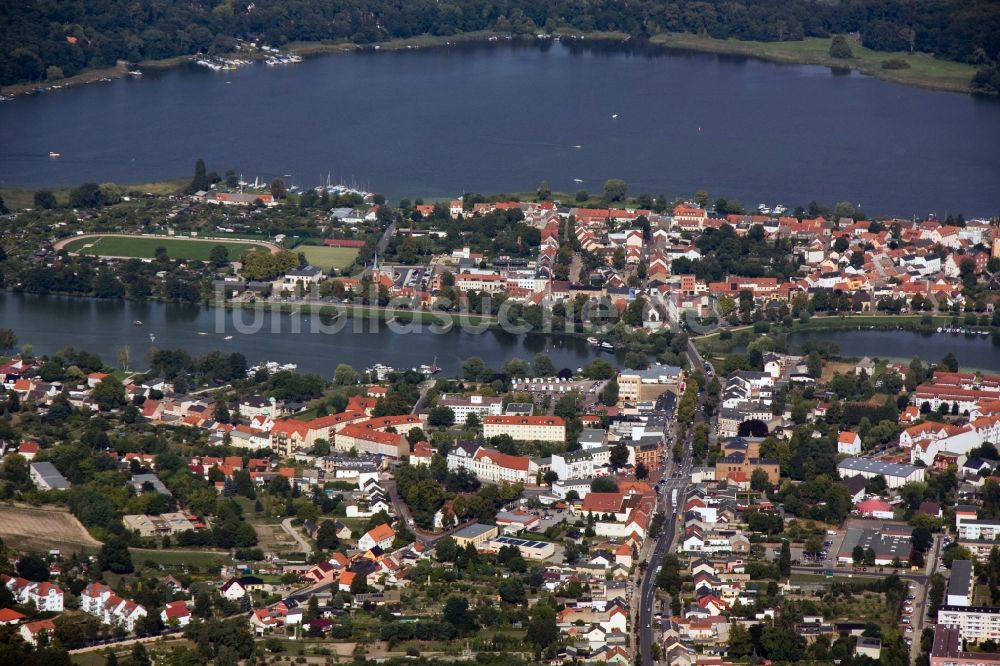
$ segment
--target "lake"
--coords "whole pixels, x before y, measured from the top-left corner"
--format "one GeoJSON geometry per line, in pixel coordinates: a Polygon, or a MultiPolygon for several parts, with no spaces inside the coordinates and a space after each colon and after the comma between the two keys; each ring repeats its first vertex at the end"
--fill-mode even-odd
{"type": "MultiPolygon", "coordinates": [[[[401,370],[437,361],[445,376],[457,376],[463,359],[478,355],[494,370],[513,357],[531,361],[537,352],[546,352],[558,368],[577,368],[590,363],[596,352],[579,338],[548,338],[536,335],[514,335],[500,331],[470,332],[455,329],[438,335],[425,326],[415,333],[396,333],[384,322],[379,322],[375,331],[368,320],[343,319],[323,324],[329,331],[312,332],[319,320],[314,316],[303,316],[296,331],[295,316],[262,314],[260,331],[252,333],[254,314],[168,303],[116,301],[0,292],[0,326],[14,330],[21,344],[32,344],[34,354],[50,354],[68,346],[96,353],[106,364],[116,364],[117,351],[125,344],[130,347],[134,368],[146,368],[149,349],[182,349],[195,356],[217,350],[242,352],[252,365],[266,360],[298,364],[299,371],[331,376],[338,363],[347,363],[360,370],[381,362],[401,370]],[[144,323],[140,328],[132,324],[136,319],[144,323]],[[354,327],[363,325],[363,330],[356,332],[354,327]]],[[[609,354],[601,356],[615,362],[609,354]]]]}
{"type": "Polygon", "coordinates": [[[1000,372],[1000,337],[941,333],[924,334],[912,331],[857,330],[853,331],[815,331],[788,335],[790,347],[794,349],[808,340],[814,340],[837,343],[842,357],[866,357],[908,361],[916,356],[926,363],[939,361],[950,352],[955,354],[961,367],[1000,372]]]}
{"type": "Polygon", "coordinates": [[[478,44],[397,52],[357,53],[310,58],[301,64],[275,67],[257,64],[226,74],[191,65],[130,79],[74,87],[0,103],[0,183],[7,185],[74,185],[89,181],[146,182],[192,174],[195,158],[204,157],[210,170],[233,169],[250,180],[281,175],[293,185],[314,186],[327,178],[365,186],[391,197],[452,197],[464,192],[529,191],[545,178],[554,191],[601,190],[606,178],[623,178],[632,192],[688,196],[701,188],[755,208],[760,201],[789,206],[849,200],[870,212],[905,216],[962,212],[967,215],[995,215],[1000,208],[1000,100],[916,89],[816,66],[781,65],[739,57],[547,42],[540,44],[478,44]],[[59,160],[48,159],[49,150],[62,153],[59,160]]]}

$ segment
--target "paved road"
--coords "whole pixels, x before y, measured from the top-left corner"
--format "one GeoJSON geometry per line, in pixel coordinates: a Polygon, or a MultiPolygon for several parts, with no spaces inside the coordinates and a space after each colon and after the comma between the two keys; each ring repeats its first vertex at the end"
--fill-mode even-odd
{"type": "MultiPolygon", "coordinates": [[[[653,665],[652,646],[655,636],[652,624],[652,617],[655,611],[655,597],[656,593],[655,578],[662,559],[671,550],[677,530],[677,508],[671,504],[673,490],[677,490],[677,504],[683,503],[690,476],[691,460],[690,438],[684,443],[684,455],[681,463],[675,463],[669,454],[663,470],[664,482],[658,497],[658,510],[664,511],[665,519],[661,532],[656,541],[639,585],[637,622],[638,644],[638,656],[644,666],[653,665]],[[683,473],[680,478],[672,478],[674,471],[683,473]]],[[[669,418],[673,420],[675,400],[669,399],[660,403],[667,413],[669,418]]],[[[676,422],[670,431],[675,432],[676,422]]]]}
{"type": "Polygon", "coordinates": [[[285,519],[281,522],[281,526],[284,531],[295,540],[302,551],[307,555],[312,552],[313,547],[299,532],[292,524],[293,518],[290,517],[285,519]]]}

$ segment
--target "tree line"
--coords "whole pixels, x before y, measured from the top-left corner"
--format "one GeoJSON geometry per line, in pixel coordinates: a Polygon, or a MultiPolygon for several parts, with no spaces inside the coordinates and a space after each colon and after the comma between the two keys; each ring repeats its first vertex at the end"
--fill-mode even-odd
{"type": "Polygon", "coordinates": [[[125,0],[70,0],[0,4],[0,85],[58,79],[89,69],[114,66],[118,60],[138,61],[201,53],[233,52],[239,38],[280,46],[293,41],[349,41],[360,45],[426,34],[445,36],[484,30],[527,35],[564,28],[581,32],[618,31],[640,38],[663,32],[685,32],[726,39],[786,41],[858,32],[865,47],[881,51],[917,51],[982,66],[974,85],[983,91],[997,93],[1000,80],[996,62],[1000,53],[1000,12],[991,0],[917,0],[905,4],[886,0],[850,0],[834,4],[807,0],[640,0],[626,3],[610,0],[471,0],[394,2],[390,0],[288,0],[272,3],[197,2],[183,3],[132,3],[125,0]]]}

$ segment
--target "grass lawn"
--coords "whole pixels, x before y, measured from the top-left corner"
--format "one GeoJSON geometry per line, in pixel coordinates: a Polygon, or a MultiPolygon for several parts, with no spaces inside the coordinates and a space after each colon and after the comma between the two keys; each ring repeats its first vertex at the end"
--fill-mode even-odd
{"type": "Polygon", "coordinates": [[[136,564],[141,565],[148,561],[168,567],[173,567],[191,564],[201,567],[212,566],[220,566],[231,559],[225,554],[207,551],[177,550],[154,550],[130,548],[133,560],[136,564]]]}
{"type": "Polygon", "coordinates": [[[764,42],[714,39],[683,33],[669,33],[654,36],[650,42],[670,47],[708,52],[744,55],[779,62],[801,64],[812,64],[851,69],[883,79],[916,86],[960,92],[969,92],[969,84],[976,70],[972,65],[935,59],[930,54],[918,53],[911,55],[905,52],[879,52],[866,49],[857,42],[850,41],[853,57],[849,59],[834,59],[829,56],[829,49],[832,38],[807,38],[800,41],[778,42],[764,42]],[[892,59],[903,60],[910,65],[910,69],[892,70],[882,68],[882,62],[892,59]]]}
{"type": "Polygon", "coordinates": [[[162,238],[103,236],[99,238],[89,237],[81,238],[68,243],[65,248],[67,251],[90,255],[145,258],[153,258],[158,247],[164,247],[170,259],[198,260],[207,261],[213,248],[217,245],[223,245],[229,250],[231,258],[235,259],[257,246],[251,242],[217,241],[206,241],[178,238],[162,238]]]}
{"type": "Polygon", "coordinates": [[[300,245],[294,250],[304,254],[309,263],[326,271],[333,269],[342,269],[352,265],[358,253],[357,248],[348,248],[304,245],[300,245]]]}

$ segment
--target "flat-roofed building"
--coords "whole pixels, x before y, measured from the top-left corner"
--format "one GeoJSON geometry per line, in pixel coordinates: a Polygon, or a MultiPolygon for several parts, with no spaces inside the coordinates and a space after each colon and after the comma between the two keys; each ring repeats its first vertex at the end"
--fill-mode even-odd
{"type": "Polygon", "coordinates": [[[46,461],[44,462],[37,462],[30,463],[30,476],[33,483],[41,490],[68,490],[70,486],[69,482],[55,467],[52,463],[46,461]]]}
{"type": "Polygon", "coordinates": [[[488,540],[483,547],[483,551],[494,553],[498,552],[500,548],[512,546],[517,547],[521,554],[526,559],[537,560],[543,560],[547,559],[555,554],[555,547],[553,543],[543,541],[524,539],[508,536],[501,536],[488,540]]]}
{"type": "Polygon", "coordinates": [[[868,479],[883,475],[889,488],[898,488],[912,481],[923,482],[925,474],[924,468],[911,465],[899,464],[883,462],[875,459],[853,457],[845,459],[838,464],[838,469],[842,477],[860,475],[868,479]]]}
{"type": "Polygon", "coordinates": [[[960,630],[962,640],[976,643],[988,640],[1000,640],[1000,608],[993,607],[960,606],[944,605],[939,607],[937,621],[939,625],[960,630]]]}
{"type": "Polygon", "coordinates": [[[486,416],[483,422],[483,436],[488,439],[495,436],[508,435],[516,441],[532,441],[565,442],[565,421],[561,417],[555,416],[486,416]]]}
{"type": "Polygon", "coordinates": [[[653,401],[667,391],[672,389],[676,392],[679,386],[681,375],[681,369],[675,366],[663,365],[658,365],[644,370],[630,369],[623,369],[617,380],[619,387],[619,402],[653,401]]]}
{"type": "Polygon", "coordinates": [[[458,546],[463,548],[471,544],[478,549],[488,541],[498,536],[498,526],[475,523],[465,527],[451,535],[458,546]]]}
{"type": "Polygon", "coordinates": [[[970,652],[962,649],[962,641],[963,637],[959,628],[945,626],[939,623],[935,627],[933,644],[930,656],[930,666],[989,666],[1000,664],[1000,653],[970,652]]]}
{"type": "Polygon", "coordinates": [[[472,395],[467,398],[446,395],[439,400],[437,404],[452,410],[457,424],[464,424],[467,420],[469,415],[474,414],[481,419],[488,415],[498,416],[502,414],[502,397],[487,397],[479,395],[472,395]]]}
{"type": "Polygon", "coordinates": [[[968,560],[954,560],[948,585],[945,605],[954,606],[970,606],[973,598],[974,580],[972,562],[968,560]]]}

